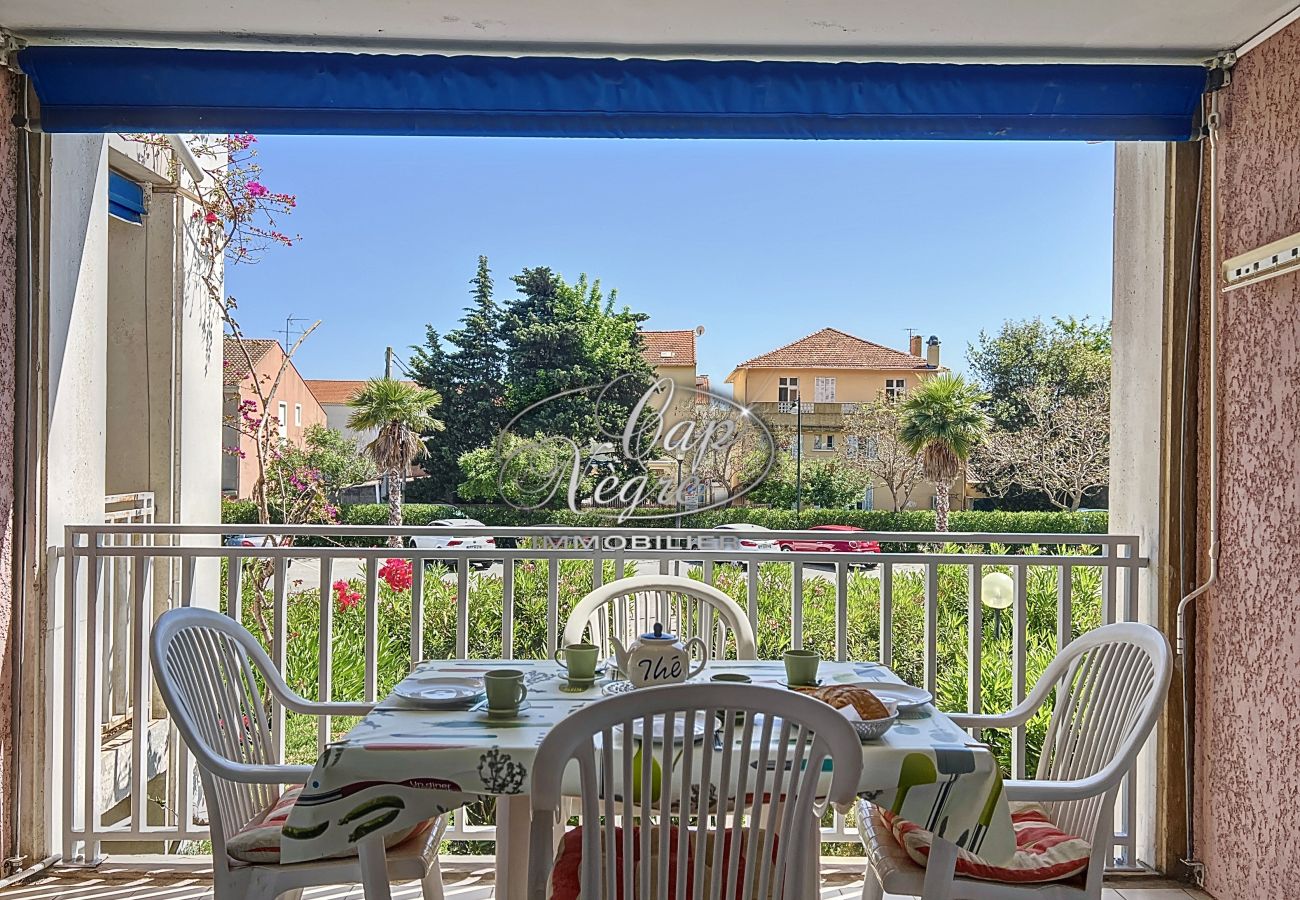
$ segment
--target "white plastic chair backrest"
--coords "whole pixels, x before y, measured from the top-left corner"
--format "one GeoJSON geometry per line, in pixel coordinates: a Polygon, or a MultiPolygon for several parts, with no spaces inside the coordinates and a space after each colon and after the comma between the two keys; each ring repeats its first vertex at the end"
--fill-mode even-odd
{"type": "Polygon", "coordinates": [[[223,852],[225,839],[254,819],[279,797],[279,785],[240,783],[221,776],[226,763],[266,766],[279,764],[258,679],[281,681],[260,644],[246,629],[228,617],[212,610],[181,608],[166,611],[156,621],[151,636],[151,664],[160,695],[174,723],[199,766],[208,807],[215,853],[223,852]]]}
{"type": "Polygon", "coordinates": [[[533,808],[528,900],[546,900],[552,863],[553,829],[563,790],[572,795],[574,784],[564,785],[565,772],[577,770],[582,832],[580,881],[583,897],[673,900],[756,898],[803,900],[817,873],[811,866],[819,851],[818,825],[827,801],[845,805],[856,795],[863,763],[862,746],[852,726],[831,706],[797,693],[768,687],[730,684],[686,684],[642,689],[589,704],[556,724],[539,745],[529,789],[533,808]],[[712,724],[703,740],[646,742],[622,739],[624,735],[672,734],[694,722],[712,724]],[[620,825],[624,865],[620,868],[615,853],[600,854],[600,846],[617,847],[616,823],[620,825]],[[669,853],[651,850],[675,846],[676,869],[670,897],[669,853]],[[689,863],[693,891],[686,895],[689,863]]]}
{"type": "Polygon", "coordinates": [[[639,635],[652,631],[656,622],[683,641],[699,636],[709,648],[711,659],[729,658],[733,649],[736,659],[755,659],[757,654],[754,630],[745,612],[737,602],[717,588],[685,577],[650,575],[615,580],[590,592],[578,602],[567,620],[563,633],[564,645],[589,640],[600,647],[602,655],[608,655],[612,648],[610,637],[617,637],[625,646],[639,635]]]}
{"type": "MultiPolygon", "coordinates": [[[[1054,687],[1056,695],[1037,770],[1038,780],[1070,781],[1104,774],[1111,799],[1121,776],[1128,771],[1149,734],[1165,702],[1172,666],[1170,647],[1160,631],[1142,623],[1117,623],[1092,630],[1072,642],[1053,660],[1030,695],[1045,697],[1054,687]]],[[[1102,810],[1111,808],[1105,791],[1088,798],[1046,804],[1053,821],[1068,833],[1086,836],[1096,834],[1102,810]]]]}

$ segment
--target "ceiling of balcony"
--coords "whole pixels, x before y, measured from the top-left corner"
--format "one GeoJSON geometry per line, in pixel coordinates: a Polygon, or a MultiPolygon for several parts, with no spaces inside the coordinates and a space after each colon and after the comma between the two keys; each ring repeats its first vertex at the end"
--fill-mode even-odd
{"type": "Polygon", "coordinates": [[[1086,0],[722,0],[601,0],[554,0],[544,3],[515,0],[370,0],[165,0],[5,0],[0,24],[26,38],[183,46],[241,46],[274,44],[350,49],[586,55],[841,59],[1197,61],[1220,49],[1235,48],[1296,7],[1292,0],[1086,0]]]}

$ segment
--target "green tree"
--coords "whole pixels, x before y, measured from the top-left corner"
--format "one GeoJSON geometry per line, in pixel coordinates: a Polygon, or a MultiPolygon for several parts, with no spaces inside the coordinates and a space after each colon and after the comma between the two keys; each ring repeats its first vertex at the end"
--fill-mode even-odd
{"type": "Polygon", "coordinates": [[[1067,408],[1094,408],[1103,402],[1108,408],[1111,367],[1111,323],[1071,318],[1007,320],[996,334],[981,333],[977,343],[968,347],[968,359],[972,375],[988,395],[983,405],[991,420],[994,435],[986,446],[1007,452],[982,454],[976,467],[983,490],[999,497],[1003,509],[1047,509],[1060,504],[1041,486],[1044,470],[1039,465],[1032,474],[1023,466],[1010,464],[1008,452],[1019,450],[1029,453],[1023,433],[1040,428],[1045,411],[1050,417],[1067,408]]]}
{"type": "Polygon", "coordinates": [[[429,325],[424,346],[412,347],[411,368],[414,379],[418,384],[438,391],[444,399],[445,418],[458,424],[456,428],[439,432],[426,440],[427,461],[425,466],[437,495],[448,498],[454,491],[460,475],[458,460],[469,449],[488,445],[493,441],[508,418],[505,402],[505,351],[501,341],[501,313],[493,297],[493,282],[487,256],[479,255],[476,275],[470,280],[472,302],[466,307],[460,327],[442,336],[429,325]]]}
{"type": "Polygon", "coordinates": [[[626,307],[615,308],[616,292],[604,295],[599,281],[589,282],[585,274],[572,286],[547,267],[528,268],[513,278],[518,295],[503,308],[503,332],[506,354],[506,394],[511,415],[516,415],[541,402],[519,425],[522,431],[568,436],[580,446],[589,441],[606,441],[621,433],[635,403],[654,382],[653,370],[642,356],[643,344],[637,328],[647,317],[626,307]]]}
{"type": "MultiPolygon", "coordinates": [[[[443,423],[430,412],[441,404],[441,396],[436,391],[393,379],[372,379],[347,402],[354,410],[349,420],[349,428],[360,431],[377,429],[377,436],[366,446],[366,451],[378,468],[388,476],[389,508],[389,525],[400,527],[402,523],[402,498],[406,475],[410,465],[424,453],[423,437],[426,433],[443,430],[443,423]]],[[[401,547],[401,539],[393,534],[388,540],[390,546],[401,547]]]]}
{"type": "Polygon", "coordinates": [[[996,334],[981,333],[977,342],[967,347],[970,372],[988,396],[982,404],[996,428],[1007,431],[1018,431],[1033,419],[1027,392],[1043,387],[1051,396],[1084,396],[1110,385],[1111,329],[1109,323],[1096,324],[1088,319],[1054,318],[1049,322],[1035,318],[1019,321],[1007,320],[996,334]]]}
{"type": "MultiPolygon", "coordinates": [[[[506,433],[489,445],[471,450],[461,456],[459,463],[463,478],[457,489],[458,496],[469,502],[497,503],[503,500],[516,506],[532,508],[563,508],[566,504],[574,459],[571,445],[561,439],[551,438],[539,433],[528,439],[506,433]]],[[[590,478],[581,478],[579,490],[590,487],[590,478]]]]}
{"type": "Polygon", "coordinates": [[[961,376],[943,373],[926,379],[906,397],[901,406],[900,438],[910,451],[921,455],[925,477],[934,485],[936,493],[936,531],[947,531],[950,496],[953,483],[965,466],[971,454],[982,442],[989,428],[989,419],[981,407],[987,397],[961,376]]]}

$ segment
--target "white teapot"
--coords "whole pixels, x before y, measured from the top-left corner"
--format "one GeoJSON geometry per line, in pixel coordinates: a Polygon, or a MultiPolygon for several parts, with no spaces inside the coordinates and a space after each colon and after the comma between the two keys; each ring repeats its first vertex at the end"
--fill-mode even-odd
{"type": "Polygon", "coordinates": [[[656,623],[652,633],[643,634],[626,648],[615,638],[611,638],[618,667],[636,688],[682,682],[699,674],[707,663],[709,654],[708,647],[702,639],[695,637],[683,644],[673,634],[665,633],[662,624],[656,623]],[[696,645],[700,648],[701,660],[694,670],[690,669],[691,657],[690,648],[696,645]]]}

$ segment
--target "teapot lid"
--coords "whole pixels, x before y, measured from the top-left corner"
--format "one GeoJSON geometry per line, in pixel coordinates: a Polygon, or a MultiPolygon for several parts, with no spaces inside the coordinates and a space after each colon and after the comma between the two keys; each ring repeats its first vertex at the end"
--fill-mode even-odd
{"type": "Polygon", "coordinates": [[[640,636],[642,640],[661,641],[665,641],[676,642],[676,636],[670,633],[665,633],[662,623],[655,623],[653,627],[653,632],[644,633],[640,636]]]}

